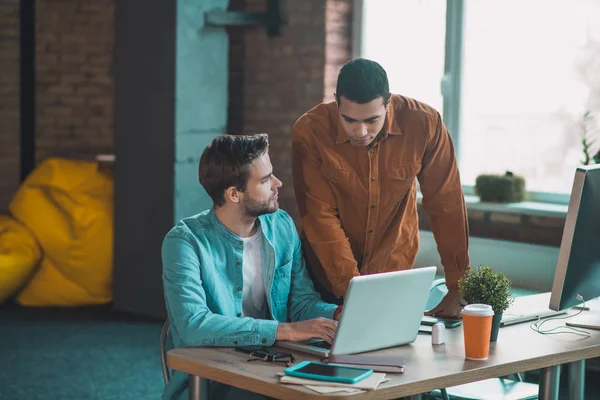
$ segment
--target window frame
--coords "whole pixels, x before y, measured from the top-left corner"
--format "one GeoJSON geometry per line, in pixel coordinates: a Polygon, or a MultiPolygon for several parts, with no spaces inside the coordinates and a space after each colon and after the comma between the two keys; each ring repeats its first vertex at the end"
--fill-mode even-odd
{"type": "MultiPolygon", "coordinates": [[[[460,160],[460,125],[461,117],[462,83],[464,16],[464,0],[446,0],[446,28],[444,74],[441,79],[440,88],[443,99],[443,120],[449,132],[453,142],[457,159],[460,160]]],[[[353,0],[352,39],[352,52],[353,58],[361,57],[362,51],[364,0],[353,0]]],[[[570,193],[548,192],[539,192],[527,191],[526,195],[527,201],[556,204],[569,204],[570,193]]],[[[464,195],[475,195],[475,188],[471,185],[462,185],[464,195]]]]}

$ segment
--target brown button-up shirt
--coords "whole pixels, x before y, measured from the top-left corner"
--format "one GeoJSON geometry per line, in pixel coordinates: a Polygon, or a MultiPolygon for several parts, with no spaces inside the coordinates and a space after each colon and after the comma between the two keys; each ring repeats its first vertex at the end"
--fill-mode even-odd
{"type": "Polygon", "coordinates": [[[322,285],[337,297],[344,296],[351,278],[358,275],[409,269],[413,266],[419,245],[416,177],[423,197],[422,205],[428,215],[444,268],[448,287],[456,290],[458,281],[469,267],[467,214],[453,144],[438,112],[425,104],[402,96],[392,95],[383,129],[370,147],[354,147],[349,141],[339,121],[339,113],[335,102],[320,104],[302,116],[295,124],[293,136],[293,168],[295,191],[303,226],[303,232],[308,242],[307,259],[309,266],[322,285]]]}

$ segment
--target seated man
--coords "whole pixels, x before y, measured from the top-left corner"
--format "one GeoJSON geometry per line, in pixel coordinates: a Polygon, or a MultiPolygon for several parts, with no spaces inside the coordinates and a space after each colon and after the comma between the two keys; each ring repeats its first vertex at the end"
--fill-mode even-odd
{"type": "MultiPolygon", "coordinates": [[[[163,280],[166,305],[174,347],[201,346],[223,346],[272,345],[277,340],[303,341],[313,338],[319,338],[331,343],[334,338],[339,310],[337,306],[323,302],[315,291],[304,265],[299,238],[292,220],[286,212],[278,209],[278,189],[283,184],[274,176],[268,153],[268,139],[266,134],[247,136],[222,136],[215,138],[202,154],[199,169],[200,182],[213,201],[213,208],[181,221],[167,234],[162,246],[163,280]]],[[[176,371],[165,389],[164,398],[187,398],[188,375],[176,371]]]]}

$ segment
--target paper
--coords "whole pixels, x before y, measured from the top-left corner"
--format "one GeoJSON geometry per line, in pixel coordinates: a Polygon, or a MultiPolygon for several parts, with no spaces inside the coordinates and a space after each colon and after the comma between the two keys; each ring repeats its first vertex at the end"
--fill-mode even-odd
{"type": "Polygon", "coordinates": [[[384,379],[386,374],[384,373],[372,373],[370,376],[358,382],[351,384],[343,383],[339,382],[323,381],[301,378],[285,375],[280,378],[280,383],[293,384],[315,386],[324,386],[328,387],[360,389],[369,390],[375,390],[384,379]]]}
{"type": "Polygon", "coordinates": [[[339,393],[354,394],[361,393],[365,392],[365,390],[349,388],[338,387],[320,386],[307,385],[303,385],[303,386],[316,392],[322,394],[339,393]]]}
{"type": "MultiPolygon", "coordinates": [[[[359,389],[339,387],[324,386],[304,385],[303,386],[314,391],[322,394],[339,393],[353,394],[362,393],[366,390],[359,389]]],[[[389,379],[383,379],[380,384],[382,384],[389,381],[389,379]]]]}

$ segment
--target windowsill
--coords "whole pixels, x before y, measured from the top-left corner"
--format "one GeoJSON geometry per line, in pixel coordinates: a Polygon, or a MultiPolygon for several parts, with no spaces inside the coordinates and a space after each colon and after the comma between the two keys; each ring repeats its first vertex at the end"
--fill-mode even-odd
{"type": "MultiPolygon", "coordinates": [[[[565,218],[568,210],[568,205],[564,204],[560,204],[539,202],[527,201],[515,203],[497,203],[481,202],[478,196],[472,195],[465,195],[465,201],[468,210],[491,212],[510,214],[516,214],[540,217],[559,218],[565,218]]],[[[420,205],[423,196],[418,192],[417,200],[420,205]]]]}
{"type": "Polygon", "coordinates": [[[560,218],[566,217],[568,205],[562,204],[549,203],[526,201],[515,203],[495,203],[481,202],[478,196],[470,195],[465,195],[465,200],[468,210],[473,210],[513,214],[518,214],[534,216],[560,218]]]}

